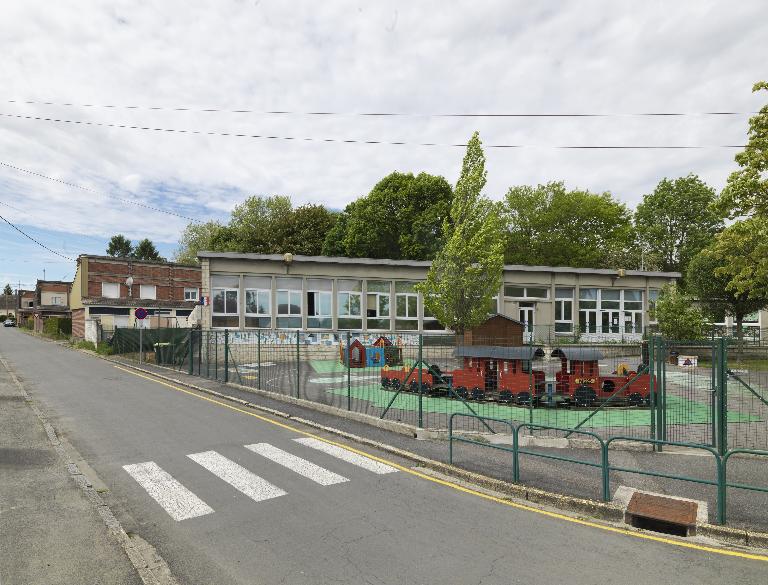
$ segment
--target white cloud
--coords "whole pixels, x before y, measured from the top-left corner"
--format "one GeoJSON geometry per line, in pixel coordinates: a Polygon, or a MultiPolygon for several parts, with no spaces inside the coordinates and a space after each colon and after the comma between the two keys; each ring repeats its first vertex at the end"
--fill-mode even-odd
{"type": "MultiPolygon", "coordinates": [[[[100,4],[30,1],[8,4],[0,29],[4,47],[0,99],[27,99],[77,103],[268,110],[397,111],[409,113],[466,112],[609,112],[755,110],[762,104],[750,91],[752,83],[765,76],[766,35],[763,2],[558,2],[375,3],[243,1],[137,3],[133,0],[100,4]]],[[[298,202],[320,202],[339,208],[370,189],[375,182],[393,170],[437,173],[455,182],[463,153],[460,148],[332,144],[151,132],[0,118],[0,160],[126,198],[133,193],[149,204],[204,218],[220,217],[247,194],[289,194],[298,202]]],[[[488,150],[489,194],[499,199],[509,186],[560,179],[575,187],[611,191],[632,206],[663,177],[695,172],[719,188],[733,167],[733,151],[718,149],[682,151],[579,151],[550,149],[552,145],[595,144],[739,144],[745,140],[746,117],[481,119],[409,117],[303,116],[158,111],[28,105],[0,103],[0,112],[158,127],[284,136],[461,143],[477,128],[486,143],[512,143],[538,146],[519,150],[488,150]]],[[[186,222],[1,168],[0,199],[28,211],[5,210],[10,219],[43,228],[106,237],[117,231],[166,243],[174,243],[186,222]]]]}

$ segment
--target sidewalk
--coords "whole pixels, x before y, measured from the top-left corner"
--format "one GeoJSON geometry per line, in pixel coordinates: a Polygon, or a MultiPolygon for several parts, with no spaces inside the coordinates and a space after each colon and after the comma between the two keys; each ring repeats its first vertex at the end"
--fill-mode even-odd
{"type": "Polygon", "coordinates": [[[0,363],[0,583],[7,585],[45,584],[50,585],[81,583],[91,585],[141,585],[142,581],[118,540],[110,534],[105,522],[69,473],[66,461],[52,443],[42,423],[23,393],[16,385],[7,370],[0,363]]]}
{"type": "MultiPolygon", "coordinates": [[[[144,363],[142,369],[188,384],[238,398],[259,406],[275,410],[407,451],[438,462],[448,463],[448,441],[444,439],[419,439],[347,418],[343,410],[333,414],[259,395],[244,388],[144,363]]],[[[521,482],[525,485],[559,494],[595,500],[600,500],[600,472],[596,468],[520,455],[521,482]]],[[[715,467],[710,457],[706,455],[666,451],[662,453],[610,450],[610,465],[706,479],[715,478],[715,467]]],[[[611,472],[611,495],[621,486],[695,499],[708,502],[710,523],[716,520],[716,489],[711,486],[629,473],[611,472]]],[[[728,489],[728,527],[768,532],[768,494],[734,489],[728,489]]],[[[493,478],[511,482],[511,453],[474,445],[458,443],[454,446],[454,465],[493,478]]],[[[763,458],[732,459],[729,465],[729,481],[768,487],[768,462],[763,458]]],[[[599,462],[599,451],[594,449],[550,449],[530,446],[527,450],[599,462]]],[[[132,367],[138,364],[126,360],[132,367]]]]}

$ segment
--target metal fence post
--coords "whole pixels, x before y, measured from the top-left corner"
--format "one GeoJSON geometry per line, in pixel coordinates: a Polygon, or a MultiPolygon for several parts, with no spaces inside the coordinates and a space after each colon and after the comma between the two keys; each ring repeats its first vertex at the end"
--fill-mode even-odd
{"type": "Polygon", "coordinates": [[[656,394],[655,383],[656,379],[655,372],[655,337],[652,336],[649,340],[648,345],[648,367],[650,375],[649,380],[649,395],[650,417],[650,433],[652,439],[657,439],[656,432],[657,434],[655,416],[656,418],[656,394]]]}
{"type": "Polygon", "coordinates": [[[229,378],[229,333],[228,329],[225,329],[224,334],[224,382],[228,384],[229,378]]]}
{"type": "Polygon", "coordinates": [[[188,371],[189,375],[193,375],[194,369],[193,358],[194,360],[194,345],[193,347],[194,339],[194,330],[190,328],[189,335],[189,366],[188,371]]]}
{"type": "Polygon", "coordinates": [[[346,345],[347,357],[346,361],[347,379],[347,410],[351,410],[351,372],[349,356],[351,339],[351,334],[348,330],[346,334],[347,341],[346,345]]]}
{"type": "Polygon", "coordinates": [[[260,390],[262,387],[261,364],[261,340],[260,329],[257,333],[257,386],[260,390]]]}
{"type": "Polygon", "coordinates": [[[727,339],[721,338],[718,343],[719,347],[718,356],[718,410],[718,452],[724,456],[728,448],[727,433],[728,429],[727,424],[727,339]]]}
{"type": "Polygon", "coordinates": [[[300,329],[295,332],[297,336],[296,341],[296,355],[297,359],[296,370],[296,397],[299,398],[300,396],[300,329]]]}
{"type": "Polygon", "coordinates": [[[423,428],[423,383],[422,385],[423,377],[422,368],[423,346],[423,334],[419,334],[418,353],[418,428],[423,428]]]}
{"type": "Polygon", "coordinates": [[[219,331],[215,332],[215,353],[214,368],[215,380],[218,381],[218,345],[219,347],[218,339],[219,331]]]}

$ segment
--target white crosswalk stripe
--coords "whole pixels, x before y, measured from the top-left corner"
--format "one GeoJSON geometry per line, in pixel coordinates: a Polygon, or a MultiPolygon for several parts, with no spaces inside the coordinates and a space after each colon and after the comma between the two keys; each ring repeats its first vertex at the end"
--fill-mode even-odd
{"type": "Polygon", "coordinates": [[[172,518],[177,521],[193,518],[213,513],[214,510],[155,463],[151,461],[149,462],[122,466],[172,518]]]}
{"type": "Polygon", "coordinates": [[[293,439],[298,443],[317,450],[377,474],[386,474],[398,471],[391,466],[381,463],[370,458],[353,452],[348,450],[325,442],[318,439],[308,437],[293,439]]]}
{"type": "Polygon", "coordinates": [[[285,491],[267,481],[215,451],[207,451],[186,456],[191,459],[209,471],[257,502],[286,495],[285,491]]]}
{"type": "Polygon", "coordinates": [[[268,443],[259,443],[244,446],[250,450],[303,476],[321,485],[326,486],[349,481],[347,478],[326,469],[309,461],[278,448],[268,443]]]}

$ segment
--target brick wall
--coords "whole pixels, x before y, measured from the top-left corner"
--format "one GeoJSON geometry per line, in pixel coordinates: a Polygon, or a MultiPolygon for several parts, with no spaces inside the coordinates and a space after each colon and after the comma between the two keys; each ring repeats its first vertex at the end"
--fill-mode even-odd
{"type": "Polygon", "coordinates": [[[120,298],[128,298],[128,288],[124,283],[129,275],[133,277],[133,298],[140,298],[140,285],[154,285],[156,289],[156,300],[184,301],[184,288],[195,288],[200,289],[202,283],[201,270],[190,267],[175,266],[171,264],[142,264],[137,262],[117,261],[109,261],[93,259],[89,259],[88,270],[88,297],[102,297],[102,282],[116,283],[120,284],[120,298]]]}
{"type": "Polygon", "coordinates": [[[85,337],[85,309],[81,308],[82,309],[76,309],[72,311],[72,335],[73,337],[81,339],[85,337]]]}

